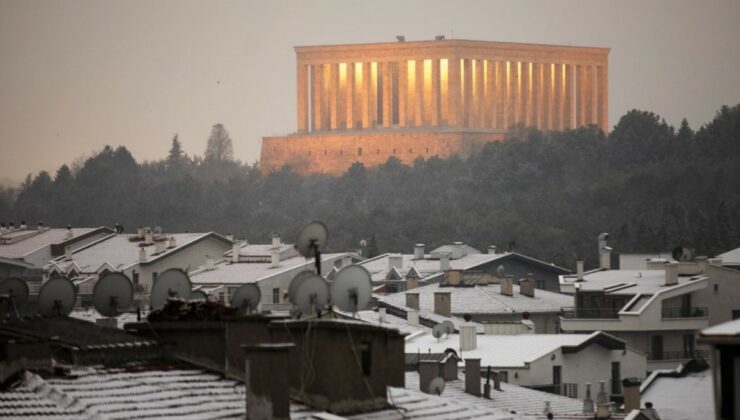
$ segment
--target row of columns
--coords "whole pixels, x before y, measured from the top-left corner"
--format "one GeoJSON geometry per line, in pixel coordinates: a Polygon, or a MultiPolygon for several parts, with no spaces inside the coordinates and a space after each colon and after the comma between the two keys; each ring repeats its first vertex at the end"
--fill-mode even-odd
{"type": "Polygon", "coordinates": [[[410,61],[316,64],[298,64],[297,72],[298,100],[298,132],[403,127],[454,127],[507,129],[516,124],[537,127],[543,130],[561,130],[595,124],[607,132],[608,104],[608,78],[606,66],[593,64],[563,64],[475,59],[427,59],[410,61]]]}

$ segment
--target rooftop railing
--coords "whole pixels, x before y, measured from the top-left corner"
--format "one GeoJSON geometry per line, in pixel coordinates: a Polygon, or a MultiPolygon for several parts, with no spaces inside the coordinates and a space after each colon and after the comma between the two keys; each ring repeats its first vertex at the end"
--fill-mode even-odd
{"type": "Polygon", "coordinates": [[[589,309],[570,307],[563,307],[561,310],[561,315],[563,318],[576,319],[618,319],[618,313],[620,309],[612,308],[587,308],[589,309]]]}
{"type": "Polygon", "coordinates": [[[678,351],[650,352],[648,355],[648,360],[654,361],[667,360],[683,360],[704,358],[705,359],[709,357],[709,354],[707,350],[695,350],[693,351],[678,351]]]}
{"type": "Polygon", "coordinates": [[[685,308],[679,307],[677,308],[662,308],[662,318],[708,318],[708,308],[704,307],[687,307],[685,308]]]}

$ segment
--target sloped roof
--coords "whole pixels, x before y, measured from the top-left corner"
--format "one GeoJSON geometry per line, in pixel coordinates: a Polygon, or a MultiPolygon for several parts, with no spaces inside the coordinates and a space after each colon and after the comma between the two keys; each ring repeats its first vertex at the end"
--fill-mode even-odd
{"type": "Polygon", "coordinates": [[[662,418],[678,420],[711,419],[715,418],[713,386],[711,368],[700,372],[694,372],[682,375],[662,375],[658,372],[653,372],[651,383],[641,394],[641,401],[651,401],[662,418]]]}
{"type": "Polygon", "coordinates": [[[722,265],[740,265],[740,248],[735,249],[731,250],[717,256],[717,257],[722,259],[722,265]]]}
{"type": "MultiPolygon", "coordinates": [[[[50,228],[52,229],[16,231],[19,232],[28,232],[30,236],[17,242],[6,244],[0,243],[0,256],[8,258],[22,258],[28,254],[41,248],[55,244],[73,240],[82,236],[98,230],[102,232],[112,232],[108,228],[71,228],[72,238],[68,238],[68,230],[64,229],[50,228]]],[[[1,236],[5,237],[13,233],[9,233],[1,236]]]]}
{"type": "MultiPolygon", "coordinates": [[[[581,291],[599,291],[611,288],[616,288],[611,293],[620,295],[653,294],[665,289],[678,286],[665,286],[665,270],[595,270],[584,274],[584,282],[576,282],[577,276],[561,276],[561,284],[571,284],[578,285],[581,291]]],[[[678,276],[678,285],[682,285],[702,276],[678,276]]]]}

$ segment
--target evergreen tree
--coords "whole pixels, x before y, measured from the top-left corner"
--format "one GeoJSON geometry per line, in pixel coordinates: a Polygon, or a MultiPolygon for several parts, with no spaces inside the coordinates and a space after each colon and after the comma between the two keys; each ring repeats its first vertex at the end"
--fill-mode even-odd
{"type": "Polygon", "coordinates": [[[182,149],[182,145],[178,138],[178,134],[176,133],[173,138],[167,159],[167,163],[169,167],[177,166],[186,159],[186,156],[182,149]]]}
{"type": "Polygon", "coordinates": [[[682,141],[687,141],[693,139],[694,135],[694,131],[690,127],[688,122],[686,118],[683,118],[679,129],[677,135],[677,140],[682,141]]]}

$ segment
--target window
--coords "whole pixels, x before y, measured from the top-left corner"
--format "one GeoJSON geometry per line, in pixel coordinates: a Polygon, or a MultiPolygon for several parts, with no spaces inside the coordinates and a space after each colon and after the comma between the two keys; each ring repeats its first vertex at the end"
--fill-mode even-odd
{"type": "Polygon", "coordinates": [[[371,363],[372,359],[371,348],[371,342],[363,342],[360,346],[361,352],[361,360],[362,368],[364,376],[371,376],[371,363]]]}
{"type": "Polygon", "coordinates": [[[138,285],[139,283],[139,274],[138,272],[134,270],[132,273],[132,280],[134,285],[138,285]]]}
{"type": "Polygon", "coordinates": [[[278,288],[273,288],[272,291],[272,302],[276,304],[279,303],[280,303],[280,289],[278,288]]]}
{"type": "Polygon", "coordinates": [[[392,151],[393,154],[396,154],[396,150],[395,147],[392,151]]]}
{"type": "Polygon", "coordinates": [[[508,376],[508,371],[499,371],[499,378],[501,382],[509,383],[508,376]]]}
{"type": "Polygon", "coordinates": [[[412,154],[413,153],[413,149],[411,148],[409,148],[409,154],[412,154]]]}
{"type": "Polygon", "coordinates": [[[358,153],[357,151],[358,156],[362,156],[363,151],[362,148],[358,148],[358,153]]]}
{"type": "Polygon", "coordinates": [[[327,156],[327,152],[328,154],[327,150],[324,150],[324,156],[327,156]]]}
{"type": "Polygon", "coordinates": [[[732,318],[733,320],[738,319],[740,319],[740,310],[732,310],[732,318]]]}
{"type": "Polygon", "coordinates": [[[663,360],[663,337],[660,335],[651,336],[651,340],[650,351],[649,359],[656,360],[663,360]]]}
{"type": "Polygon", "coordinates": [[[622,392],[621,387],[621,362],[612,362],[611,367],[611,395],[621,395],[622,392]]]}
{"type": "Polygon", "coordinates": [[[714,292],[716,295],[718,292],[718,287],[719,289],[718,285],[719,286],[716,282],[713,286],[714,292]]]}
{"type": "Polygon", "coordinates": [[[539,289],[545,289],[545,281],[543,280],[535,280],[536,284],[536,288],[539,289]]]}
{"type": "Polygon", "coordinates": [[[152,285],[154,285],[156,281],[158,274],[157,272],[153,272],[152,275],[152,285]]]}
{"type": "Polygon", "coordinates": [[[428,155],[429,151],[429,147],[426,147],[426,152],[428,155]]]}
{"type": "Polygon", "coordinates": [[[693,334],[683,334],[683,342],[684,358],[694,358],[695,343],[693,334]]]}

